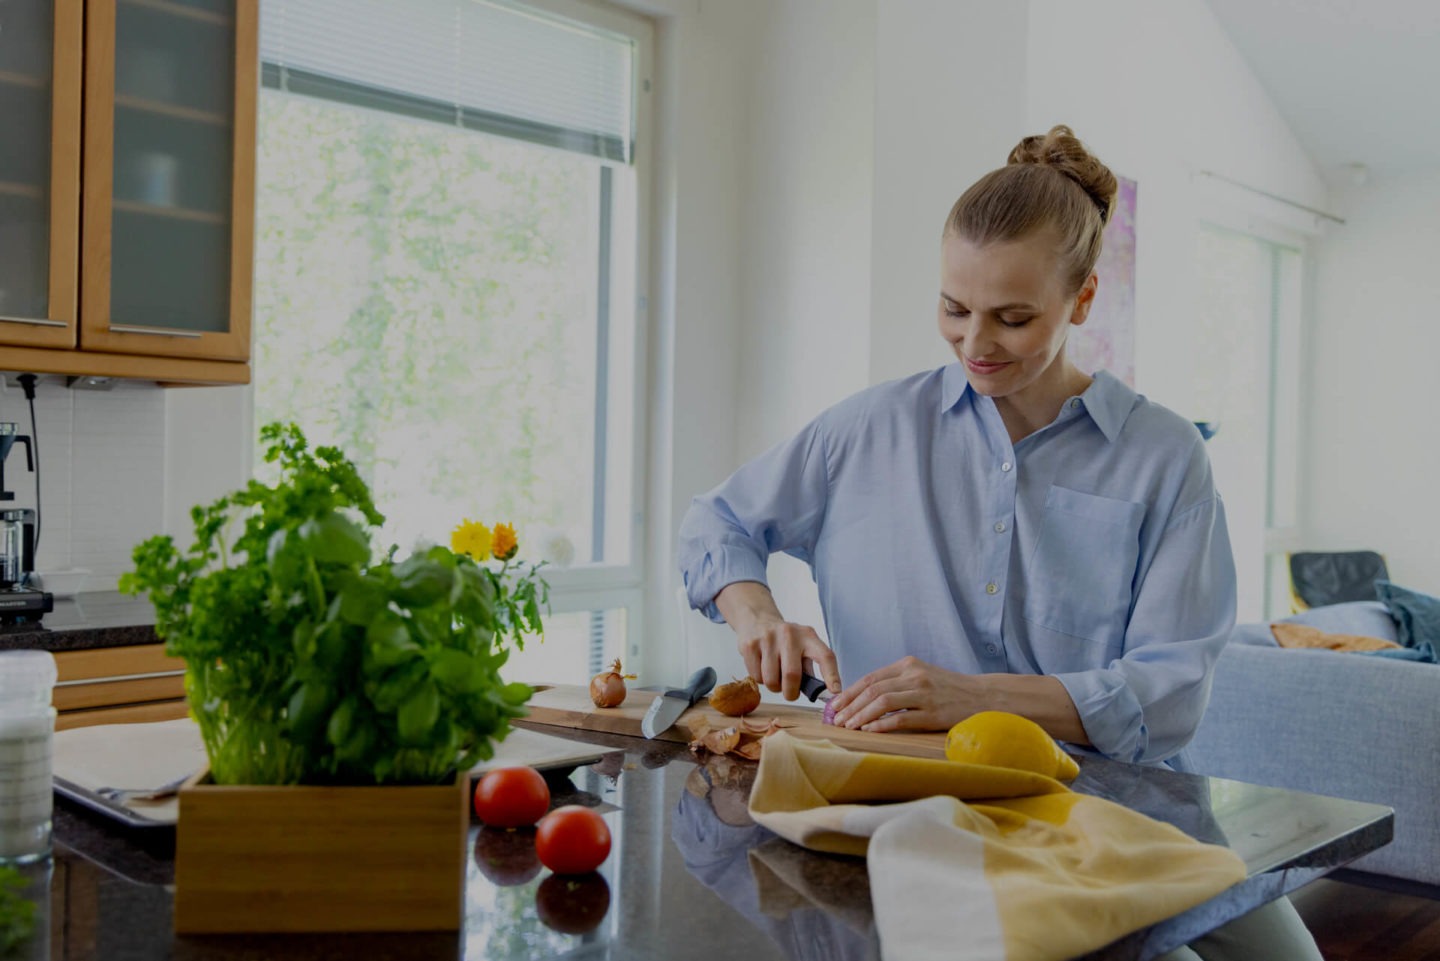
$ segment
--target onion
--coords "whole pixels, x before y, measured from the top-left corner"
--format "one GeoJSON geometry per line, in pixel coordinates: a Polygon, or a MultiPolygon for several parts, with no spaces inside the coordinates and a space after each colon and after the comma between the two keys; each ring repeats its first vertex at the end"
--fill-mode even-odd
{"type": "Polygon", "coordinates": [[[751,713],[760,705],[761,697],[758,685],[752,677],[748,677],[717,686],[710,695],[709,702],[715,709],[728,716],[741,716],[751,713]]]}
{"type": "Polygon", "coordinates": [[[833,700],[826,700],[822,715],[823,724],[828,725],[834,725],[836,712],[833,700]]]}
{"type": "Polygon", "coordinates": [[[610,708],[621,706],[626,697],[627,692],[624,679],[635,679],[635,674],[622,674],[621,661],[617,658],[610,669],[595,676],[590,680],[589,691],[593,702],[597,707],[610,708]]]}

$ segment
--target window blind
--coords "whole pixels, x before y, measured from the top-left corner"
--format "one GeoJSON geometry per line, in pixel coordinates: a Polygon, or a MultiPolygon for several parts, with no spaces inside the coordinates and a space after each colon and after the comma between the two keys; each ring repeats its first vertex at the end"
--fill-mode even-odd
{"type": "Polygon", "coordinates": [[[260,49],[265,86],[481,130],[629,163],[633,148],[635,48],[633,39],[533,9],[482,0],[267,0],[262,4],[260,49]]]}

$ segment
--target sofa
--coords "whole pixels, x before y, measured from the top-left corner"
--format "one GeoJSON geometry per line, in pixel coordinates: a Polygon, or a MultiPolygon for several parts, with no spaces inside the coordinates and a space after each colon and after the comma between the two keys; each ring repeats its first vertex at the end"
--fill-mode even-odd
{"type": "MultiPolygon", "coordinates": [[[[1189,765],[1196,773],[1386,805],[1395,810],[1393,843],[1351,863],[1350,868],[1369,876],[1354,879],[1440,898],[1440,665],[1335,651],[1279,648],[1268,624],[1238,624],[1217,664],[1209,707],[1186,754],[1189,765]]],[[[1378,602],[1355,602],[1316,608],[1286,619],[1328,632],[1397,640],[1397,627],[1386,606],[1378,602]]]]}

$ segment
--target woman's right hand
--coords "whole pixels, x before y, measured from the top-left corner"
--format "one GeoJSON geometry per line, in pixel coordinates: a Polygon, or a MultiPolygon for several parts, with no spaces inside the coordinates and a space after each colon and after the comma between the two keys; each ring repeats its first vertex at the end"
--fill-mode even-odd
{"type": "Polygon", "coordinates": [[[767,587],[757,582],[739,582],[726,586],[715,599],[717,607],[736,633],[738,650],[745,662],[748,673],[769,690],[782,693],[788,701],[799,697],[801,680],[808,667],[824,680],[831,694],[839,694],[842,688],[836,660],[833,652],[811,627],[785,620],[778,610],[767,587]]]}

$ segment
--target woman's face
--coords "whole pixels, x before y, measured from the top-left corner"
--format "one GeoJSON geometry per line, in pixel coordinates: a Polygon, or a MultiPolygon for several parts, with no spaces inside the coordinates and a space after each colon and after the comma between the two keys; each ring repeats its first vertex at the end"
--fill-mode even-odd
{"type": "Polygon", "coordinates": [[[1019,240],[978,246],[959,236],[947,236],[942,243],[942,268],[938,320],[940,331],[963,364],[971,387],[981,394],[995,398],[1013,397],[1028,388],[1064,387],[1064,348],[1069,326],[1083,324],[1095,292],[1096,278],[1093,274],[1077,294],[1066,293],[1052,235],[1044,230],[1019,240]]]}

